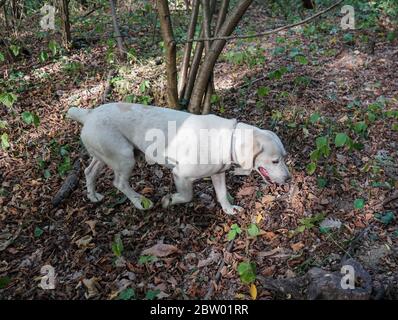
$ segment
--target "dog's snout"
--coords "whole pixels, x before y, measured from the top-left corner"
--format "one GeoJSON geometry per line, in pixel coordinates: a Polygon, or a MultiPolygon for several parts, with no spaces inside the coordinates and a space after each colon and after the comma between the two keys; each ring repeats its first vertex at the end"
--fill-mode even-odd
{"type": "Polygon", "coordinates": [[[291,182],[292,178],[293,177],[289,174],[285,179],[285,183],[287,183],[291,182]]]}

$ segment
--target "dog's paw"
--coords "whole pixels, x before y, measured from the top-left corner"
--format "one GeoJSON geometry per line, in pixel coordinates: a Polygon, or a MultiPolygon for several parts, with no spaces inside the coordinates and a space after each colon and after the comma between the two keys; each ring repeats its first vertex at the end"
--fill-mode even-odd
{"type": "Polygon", "coordinates": [[[169,193],[168,195],[164,196],[161,201],[162,207],[165,208],[169,207],[171,205],[172,201],[172,197],[169,193]]]}
{"type": "Polygon", "coordinates": [[[88,197],[90,201],[94,203],[102,201],[104,197],[103,195],[95,192],[94,194],[88,194],[88,197]]]}
{"type": "Polygon", "coordinates": [[[229,215],[235,215],[244,211],[244,209],[242,207],[234,205],[235,206],[232,206],[226,209],[223,209],[224,212],[229,215]]]}

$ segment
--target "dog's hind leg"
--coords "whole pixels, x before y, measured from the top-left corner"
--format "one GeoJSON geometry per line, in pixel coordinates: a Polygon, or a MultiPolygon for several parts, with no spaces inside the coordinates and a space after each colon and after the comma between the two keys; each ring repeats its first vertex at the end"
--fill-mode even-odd
{"type": "Polygon", "coordinates": [[[100,194],[95,191],[95,185],[98,174],[103,167],[104,163],[95,157],[93,156],[92,160],[90,164],[84,171],[86,179],[87,195],[91,202],[98,202],[102,200],[104,196],[100,194]]]}
{"type": "Polygon", "coordinates": [[[193,183],[192,179],[184,178],[186,177],[181,177],[177,175],[175,173],[173,174],[175,185],[176,185],[177,193],[171,194],[173,195],[168,195],[164,196],[161,202],[163,207],[166,208],[171,205],[182,203],[186,203],[191,201],[193,197],[193,183]]]}
{"type": "Polygon", "coordinates": [[[136,192],[130,187],[129,180],[130,175],[133,168],[135,164],[134,154],[132,148],[130,152],[126,152],[128,148],[124,148],[122,152],[115,154],[116,159],[112,159],[111,165],[115,175],[114,182],[114,186],[127,196],[136,208],[140,210],[147,210],[153,207],[152,201],[143,196],[136,192]]]}

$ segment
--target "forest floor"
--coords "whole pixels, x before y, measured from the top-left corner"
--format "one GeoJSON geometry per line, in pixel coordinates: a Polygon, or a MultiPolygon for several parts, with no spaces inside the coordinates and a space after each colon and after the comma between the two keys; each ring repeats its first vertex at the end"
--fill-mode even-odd
{"type": "MultiPolygon", "coordinates": [[[[156,165],[139,164],[130,180],[134,189],[150,198],[156,205],[147,212],[137,211],[112,185],[112,173],[107,168],[99,178],[98,189],[106,198],[96,205],[87,200],[83,176],[76,190],[56,208],[51,203],[76,159],[82,158],[84,168],[88,162],[87,156],[81,156],[80,125],[64,117],[70,105],[91,109],[101,104],[109,70],[115,70],[109,101],[128,100],[165,106],[165,69],[157,35],[153,36],[152,24],[141,25],[138,14],[127,20],[131,28],[122,28],[130,37],[126,42],[131,51],[129,62],[123,65],[114,62],[114,44],[96,38],[89,31],[90,22],[76,28],[81,47],[40,62],[38,55],[47,48],[48,39],[26,32],[23,36],[32,55],[0,66],[2,91],[14,91],[18,99],[11,109],[0,107],[0,117],[8,123],[3,131],[8,133],[10,146],[0,152],[0,299],[110,299],[134,297],[138,299],[202,299],[214,284],[213,299],[251,299],[249,287],[241,282],[237,269],[239,262],[250,261],[256,263],[257,275],[272,279],[295,279],[315,266],[338,272],[342,258],[355,257],[371,275],[374,281],[393,283],[397,280],[398,204],[396,189],[398,185],[398,59],[397,40],[387,40],[385,32],[363,31],[344,32],[339,29],[339,17],[334,17],[265,38],[229,42],[215,70],[216,95],[214,99],[214,113],[275,131],[281,138],[289,154],[288,165],[294,178],[288,186],[266,185],[258,175],[242,176],[227,175],[227,185],[234,202],[245,209],[244,213],[234,216],[225,216],[216,200],[210,180],[198,181],[195,185],[195,197],[191,203],[163,210],[159,200],[174,189],[169,170],[156,165]],[[57,282],[54,290],[40,289],[41,268],[46,265],[54,267],[57,282]],[[143,254],[144,250],[160,243],[169,244],[165,257],[156,257],[157,252],[143,254]],[[41,123],[36,127],[21,120],[20,113],[29,111],[38,115],[41,123]],[[233,223],[241,228],[229,253],[227,235],[233,223]],[[342,223],[339,228],[325,229],[318,225],[326,217],[342,223]],[[318,147],[327,153],[314,160],[316,168],[310,166],[310,153],[318,147]],[[247,227],[254,222],[260,229],[260,235],[248,237],[247,227]],[[336,147],[335,140],[336,133],[346,133],[345,146],[336,147]],[[221,279],[216,285],[214,280],[222,262],[221,279]]],[[[267,30],[271,23],[261,7],[255,6],[249,10],[238,32],[267,30]]],[[[264,287],[256,279],[257,299],[291,298],[290,294],[279,294],[264,287]]],[[[109,19],[102,24],[110,31],[109,19]]],[[[398,293],[390,292],[390,297],[397,297],[398,293]]]]}

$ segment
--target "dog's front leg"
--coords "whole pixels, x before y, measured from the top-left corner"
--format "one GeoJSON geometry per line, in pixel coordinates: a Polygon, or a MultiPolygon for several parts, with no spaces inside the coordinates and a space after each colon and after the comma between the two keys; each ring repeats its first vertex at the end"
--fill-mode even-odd
{"type": "Polygon", "coordinates": [[[211,176],[212,181],[214,186],[217,198],[224,212],[229,215],[233,215],[237,213],[237,212],[244,211],[242,207],[232,205],[229,201],[227,195],[227,191],[225,177],[225,173],[219,173],[221,174],[216,174],[211,176]]]}
{"type": "Polygon", "coordinates": [[[161,202],[163,207],[166,208],[169,206],[176,204],[182,203],[186,203],[191,201],[193,196],[193,183],[192,179],[182,177],[174,173],[173,176],[177,191],[178,192],[171,195],[168,195],[164,196],[161,202]]]}

